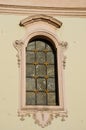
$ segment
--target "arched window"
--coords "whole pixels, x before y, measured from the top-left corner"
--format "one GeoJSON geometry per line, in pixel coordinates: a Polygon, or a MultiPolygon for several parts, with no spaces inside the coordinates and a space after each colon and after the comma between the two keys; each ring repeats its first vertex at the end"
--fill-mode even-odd
{"type": "Polygon", "coordinates": [[[62,51],[66,48],[67,44],[66,42],[61,42],[58,37],[57,34],[57,28],[60,28],[62,24],[60,21],[50,16],[44,15],[34,15],[36,16],[31,16],[22,20],[20,23],[20,26],[24,26],[26,28],[26,32],[24,37],[20,40],[16,40],[15,44],[14,45],[18,52],[17,56],[18,58],[18,63],[20,75],[20,92],[19,109],[18,113],[21,118],[22,121],[24,117],[24,116],[31,115],[33,115],[34,118],[36,123],[43,127],[47,126],[51,121],[52,117],[56,117],[58,116],[62,117],[63,120],[67,115],[67,113],[65,105],[64,86],[63,77],[63,70],[65,66],[65,59],[66,59],[62,51]]]}
{"type": "Polygon", "coordinates": [[[36,38],[36,39],[29,42],[26,48],[26,105],[59,105],[59,101],[58,84],[58,80],[57,58],[56,56],[57,52],[56,52],[57,50],[52,44],[50,41],[43,39],[36,38]]]}

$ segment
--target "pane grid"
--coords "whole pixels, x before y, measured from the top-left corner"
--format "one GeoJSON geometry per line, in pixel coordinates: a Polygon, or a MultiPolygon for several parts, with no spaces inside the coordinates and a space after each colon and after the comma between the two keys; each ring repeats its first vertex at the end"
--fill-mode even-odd
{"type": "Polygon", "coordinates": [[[42,41],[37,41],[29,43],[27,48],[26,49],[26,79],[28,79],[26,83],[27,87],[26,85],[26,105],[56,105],[56,100],[55,83],[55,71],[54,54],[52,48],[46,43],[42,41]],[[35,101],[33,101],[34,98],[35,101]],[[52,97],[52,101],[51,99],[52,97]],[[32,103],[31,102],[32,99],[32,103]]]}

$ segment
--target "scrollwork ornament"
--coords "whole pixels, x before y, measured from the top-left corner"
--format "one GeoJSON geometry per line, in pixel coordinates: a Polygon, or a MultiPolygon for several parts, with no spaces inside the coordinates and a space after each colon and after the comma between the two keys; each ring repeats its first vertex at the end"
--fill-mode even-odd
{"type": "Polygon", "coordinates": [[[55,112],[54,114],[54,111],[42,111],[38,110],[33,112],[31,113],[33,114],[29,114],[32,112],[27,111],[29,112],[25,111],[20,111],[18,112],[18,116],[19,116],[21,121],[24,121],[26,116],[28,116],[28,117],[32,115],[33,119],[35,120],[35,124],[37,124],[43,128],[51,124],[51,123],[54,118],[55,116],[55,118],[60,117],[61,117],[61,121],[65,121],[65,119],[67,116],[67,112],[55,112]]]}
{"type": "Polygon", "coordinates": [[[62,41],[60,44],[61,47],[62,45],[63,49],[67,49],[68,45],[68,42],[64,41],[66,42],[62,41]]]}
{"type": "Polygon", "coordinates": [[[20,67],[21,59],[22,46],[24,43],[22,41],[18,40],[16,40],[13,44],[18,53],[17,54],[16,56],[18,61],[18,67],[20,67]]]}
{"type": "Polygon", "coordinates": [[[63,62],[63,69],[65,69],[66,63],[66,61],[67,57],[65,56],[64,55],[63,62]]]}
{"type": "Polygon", "coordinates": [[[39,111],[35,113],[34,112],[33,117],[34,119],[36,124],[37,124],[43,128],[49,125],[50,124],[51,124],[52,119],[53,121],[53,115],[48,113],[49,112],[43,111],[39,111]]]}
{"type": "MultiPolygon", "coordinates": [[[[63,41],[59,44],[62,48],[64,52],[67,48],[68,46],[68,43],[63,41]]],[[[65,69],[66,64],[66,60],[67,58],[64,54],[63,56],[63,62],[62,60],[63,65],[63,69],[65,69]]]]}

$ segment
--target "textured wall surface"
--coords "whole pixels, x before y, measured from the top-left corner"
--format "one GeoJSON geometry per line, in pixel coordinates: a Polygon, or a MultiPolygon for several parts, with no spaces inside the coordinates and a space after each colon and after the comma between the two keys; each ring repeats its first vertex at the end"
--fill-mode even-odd
{"type": "MultiPolygon", "coordinates": [[[[66,96],[67,101],[68,117],[65,122],[61,122],[59,118],[53,120],[51,125],[43,129],[50,130],[54,129],[55,130],[85,130],[86,128],[86,57],[85,59],[86,53],[86,18],[79,18],[61,17],[57,17],[57,19],[63,22],[62,28],[57,30],[57,33],[59,37],[62,41],[67,41],[69,45],[67,51],[65,51],[66,57],[67,55],[67,60],[65,72],[66,96]]],[[[17,115],[18,106],[19,94],[19,75],[17,61],[16,55],[17,53],[12,44],[15,40],[22,38],[26,30],[18,25],[21,19],[25,18],[27,16],[11,15],[0,15],[0,129],[3,130],[41,130],[42,128],[34,124],[34,120],[31,118],[26,117],[25,121],[20,121],[18,116],[17,115]]]]}

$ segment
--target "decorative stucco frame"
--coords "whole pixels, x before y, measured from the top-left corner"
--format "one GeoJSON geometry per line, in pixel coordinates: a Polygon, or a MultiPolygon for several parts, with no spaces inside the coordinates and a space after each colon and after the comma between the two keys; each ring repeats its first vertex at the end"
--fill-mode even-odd
{"type": "Polygon", "coordinates": [[[14,47],[17,49],[18,53],[17,55],[18,59],[18,65],[20,73],[20,107],[18,113],[21,118],[21,120],[23,120],[25,115],[26,116],[29,115],[29,116],[32,114],[35,120],[35,123],[39,124],[40,126],[44,127],[51,123],[51,121],[53,118],[54,117],[58,117],[58,116],[62,117],[62,120],[64,120],[64,117],[67,117],[67,112],[65,104],[64,88],[63,75],[63,70],[65,66],[65,60],[66,58],[63,53],[67,46],[67,42],[64,42],[60,41],[57,35],[57,28],[60,28],[62,24],[61,22],[56,19],[53,18],[49,16],[43,15],[35,15],[37,16],[32,16],[25,19],[20,22],[20,26],[24,26],[26,29],[26,33],[24,37],[20,40],[16,40],[14,44],[14,47]],[[26,90],[25,92],[26,86],[26,64],[25,66],[26,60],[26,51],[25,51],[28,43],[31,39],[35,37],[43,37],[51,41],[57,49],[58,66],[58,70],[59,90],[59,106],[27,106],[25,105],[26,95],[26,90]]]}

